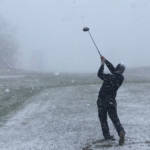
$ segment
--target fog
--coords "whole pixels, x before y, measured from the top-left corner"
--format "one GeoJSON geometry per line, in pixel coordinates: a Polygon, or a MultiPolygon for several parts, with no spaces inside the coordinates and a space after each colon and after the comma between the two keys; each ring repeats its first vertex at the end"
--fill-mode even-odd
{"type": "Polygon", "coordinates": [[[84,26],[89,26],[96,42],[103,55],[116,65],[118,62],[123,61],[127,67],[150,66],[149,52],[150,48],[150,41],[149,43],[150,35],[150,0],[127,0],[123,1],[97,0],[54,0],[2,0],[0,3],[0,14],[15,31],[19,48],[18,58],[16,60],[18,66],[15,67],[30,70],[57,72],[96,72],[100,63],[99,57],[88,34],[81,31],[84,26]]]}

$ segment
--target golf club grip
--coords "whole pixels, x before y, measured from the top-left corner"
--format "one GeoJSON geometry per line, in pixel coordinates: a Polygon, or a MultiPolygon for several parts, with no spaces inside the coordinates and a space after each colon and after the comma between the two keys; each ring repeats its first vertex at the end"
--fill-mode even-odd
{"type": "Polygon", "coordinates": [[[93,42],[93,43],[97,50],[100,56],[102,56],[99,49],[98,48],[98,47],[95,42],[89,30],[88,32],[89,34],[93,42]]]}

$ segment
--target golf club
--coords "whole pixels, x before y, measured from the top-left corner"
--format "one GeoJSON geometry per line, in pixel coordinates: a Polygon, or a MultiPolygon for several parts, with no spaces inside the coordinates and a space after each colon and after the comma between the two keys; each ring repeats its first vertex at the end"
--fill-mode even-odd
{"type": "Polygon", "coordinates": [[[91,33],[90,32],[90,28],[88,27],[84,27],[83,30],[84,32],[88,32],[92,41],[98,52],[100,56],[102,56],[99,49],[94,40],[94,38],[93,38],[91,33]]]}

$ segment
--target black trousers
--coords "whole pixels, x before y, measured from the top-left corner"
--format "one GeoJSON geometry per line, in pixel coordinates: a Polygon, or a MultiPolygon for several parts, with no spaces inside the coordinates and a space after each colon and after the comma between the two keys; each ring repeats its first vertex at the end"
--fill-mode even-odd
{"type": "Polygon", "coordinates": [[[117,113],[117,105],[115,100],[111,98],[107,99],[108,100],[104,99],[100,99],[100,97],[97,102],[98,110],[98,114],[100,122],[101,125],[104,138],[106,138],[110,136],[109,128],[107,120],[107,114],[108,114],[111,120],[112,121],[115,128],[119,136],[120,134],[120,132],[123,131],[125,133],[124,129],[121,124],[117,113]]]}

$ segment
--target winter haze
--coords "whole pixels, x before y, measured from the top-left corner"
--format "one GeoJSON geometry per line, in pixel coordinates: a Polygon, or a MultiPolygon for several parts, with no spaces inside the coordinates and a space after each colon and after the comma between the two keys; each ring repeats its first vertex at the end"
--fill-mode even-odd
{"type": "Polygon", "coordinates": [[[32,70],[56,72],[96,72],[99,66],[99,57],[87,33],[83,33],[82,30],[83,26],[89,26],[98,46],[101,50],[104,56],[111,60],[115,65],[118,62],[122,61],[129,67],[150,66],[149,52],[150,48],[150,41],[149,43],[150,35],[150,4],[149,0],[127,0],[123,1],[95,0],[94,1],[80,0],[0,0],[0,14],[15,31],[19,48],[17,63],[17,67],[32,70]]]}

